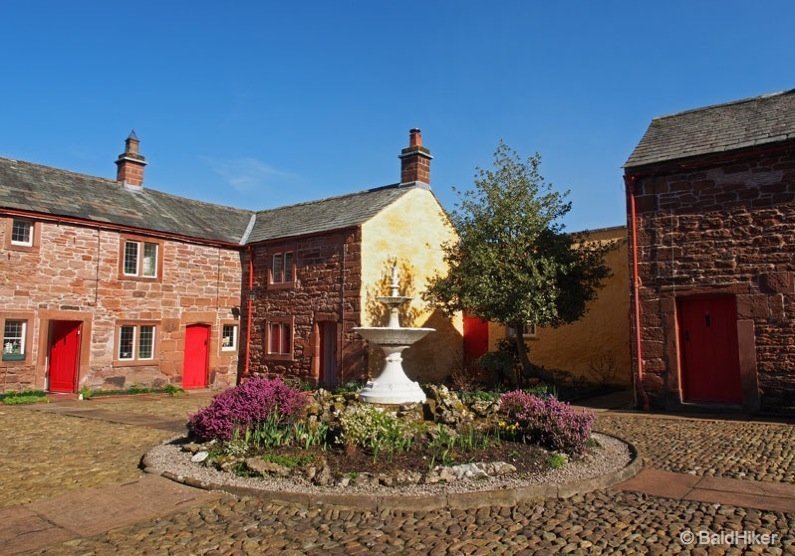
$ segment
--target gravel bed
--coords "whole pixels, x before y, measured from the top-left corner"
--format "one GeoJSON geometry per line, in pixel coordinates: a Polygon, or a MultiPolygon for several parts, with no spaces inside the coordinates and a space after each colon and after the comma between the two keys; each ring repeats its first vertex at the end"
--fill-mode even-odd
{"type": "Polygon", "coordinates": [[[631,462],[630,446],[619,439],[594,432],[593,437],[601,445],[582,458],[568,462],[563,467],[543,473],[524,476],[515,474],[483,480],[463,480],[448,484],[424,484],[396,487],[351,485],[344,487],[320,487],[303,480],[272,477],[266,478],[245,478],[190,462],[190,452],[183,452],[175,439],[150,450],[145,457],[148,472],[161,473],[168,472],[178,477],[183,477],[206,483],[227,486],[254,488],[269,491],[315,494],[334,493],[378,495],[425,495],[500,490],[539,484],[563,484],[571,481],[588,479],[620,470],[631,462]]]}

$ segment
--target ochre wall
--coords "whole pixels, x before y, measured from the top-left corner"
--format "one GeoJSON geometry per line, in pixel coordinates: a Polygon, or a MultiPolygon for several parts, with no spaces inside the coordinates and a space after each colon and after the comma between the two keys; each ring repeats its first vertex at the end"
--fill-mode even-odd
{"type": "MultiPolygon", "coordinates": [[[[409,266],[414,298],[407,311],[415,316],[414,322],[400,322],[404,326],[431,327],[437,330],[404,352],[404,367],[408,375],[423,382],[440,381],[449,376],[453,369],[462,365],[462,321],[459,314],[450,320],[438,311],[428,311],[420,296],[430,278],[438,272],[444,273],[445,267],[441,245],[455,237],[455,233],[436,198],[428,189],[414,188],[362,226],[362,251],[361,322],[366,325],[385,325],[373,322],[373,315],[368,309],[384,276],[389,270],[389,261],[396,258],[401,264],[409,266]]],[[[377,374],[381,363],[378,354],[371,353],[369,371],[377,374]]]]}
{"type": "MultiPolygon", "coordinates": [[[[627,256],[626,227],[617,227],[586,232],[590,241],[620,241],[618,248],[607,254],[605,260],[613,275],[604,282],[604,287],[599,290],[597,298],[588,305],[588,312],[579,321],[556,328],[537,328],[537,338],[527,338],[530,360],[534,363],[552,369],[560,369],[570,372],[575,379],[625,385],[631,384],[631,366],[629,342],[629,286],[627,256]]],[[[490,323],[489,334],[489,350],[495,350],[500,339],[505,338],[505,327],[496,323],[490,323]]]]}
{"type": "Polygon", "coordinates": [[[240,304],[240,255],[237,250],[135,236],[137,240],[161,242],[162,280],[127,279],[120,276],[120,252],[122,233],[61,223],[36,222],[38,245],[29,251],[10,247],[7,240],[10,218],[0,218],[0,318],[26,319],[30,329],[25,360],[18,362],[0,361],[0,391],[45,387],[49,322],[55,320],[79,320],[83,322],[78,384],[98,388],[128,387],[134,385],[158,386],[166,383],[181,384],[185,326],[196,322],[210,324],[209,378],[211,385],[226,386],[236,383],[238,352],[221,352],[220,347],[221,324],[238,324],[232,310],[240,304]],[[145,321],[156,326],[155,359],[133,365],[114,361],[119,321],[145,321]]]}

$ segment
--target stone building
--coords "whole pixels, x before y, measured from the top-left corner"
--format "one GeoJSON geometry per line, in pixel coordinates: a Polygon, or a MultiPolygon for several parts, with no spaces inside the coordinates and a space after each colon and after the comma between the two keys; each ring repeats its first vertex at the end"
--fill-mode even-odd
{"type": "Polygon", "coordinates": [[[393,261],[402,266],[402,291],[416,296],[413,303],[403,309],[403,326],[429,326],[438,329],[405,353],[405,369],[412,378],[427,381],[444,379],[461,360],[462,333],[460,319],[451,320],[424,308],[419,296],[429,278],[445,269],[441,245],[454,237],[454,231],[438,201],[430,189],[430,152],[423,146],[420,130],[411,130],[409,146],[401,151],[401,182],[353,194],[259,212],[243,253],[249,278],[244,293],[254,321],[250,331],[250,355],[243,368],[243,376],[278,373],[298,376],[331,387],[374,371],[379,354],[371,352],[352,328],[361,325],[385,325],[374,297],[385,294],[383,280],[393,261]]]}
{"type": "Polygon", "coordinates": [[[632,339],[633,369],[639,402],[647,406],[674,408],[696,407],[781,410],[795,405],[795,210],[795,90],[655,118],[625,165],[632,293],[632,339]]]}
{"type": "MultiPolygon", "coordinates": [[[[145,158],[139,153],[139,141],[132,133],[119,160],[116,181],[0,157],[0,331],[2,335],[0,391],[39,388],[57,392],[76,392],[83,384],[96,389],[172,383],[188,388],[233,385],[241,375],[284,373],[329,384],[360,376],[368,366],[368,350],[350,328],[372,320],[367,309],[383,265],[396,259],[406,266],[419,290],[427,277],[444,268],[439,245],[454,233],[430,188],[430,152],[422,145],[419,130],[412,130],[410,146],[402,150],[402,183],[341,197],[259,212],[204,203],[159,192],[144,185],[145,158]]],[[[449,373],[450,363],[460,356],[461,334],[449,320],[442,321],[439,333],[414,351],[414,375],[431,378],[449,373]]],[[[441,320],[416,306],[412,314],[421,323],[441,320]]]]}
{"type": "MultiPolygon", "coordinates": [[[[558,378],[597,384],[629,386],[632,382],[629,349],[629,306],[627,264],[627,229],[623,226],[582,231],[589,242],[616,242],[616,248],[605,255],[605,261],[612,274],[604,283],[596,298],[588,305],[586,314],[576,322],[554,328],[527,326],[522,332],[531,362],[553,371],[565,371],[565,376],[557,372],[558,378]]],[[[488,351],[497,351],[500,341],[516,333],[498,322],[481,322],[478,318],[464,317],[464,343],[465,359],[469,364],[488,351]]]]}

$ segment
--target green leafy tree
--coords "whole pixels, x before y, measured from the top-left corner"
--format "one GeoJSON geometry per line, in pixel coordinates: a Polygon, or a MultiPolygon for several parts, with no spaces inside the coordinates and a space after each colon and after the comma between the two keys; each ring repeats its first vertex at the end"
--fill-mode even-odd
{"type": "Polygon", "coordinates": [[[436,275],[427,288],[423,298],[448,314],[464,310],[483,319],[500,322],[519,332],[515,335],[516,349],[523,372],[516,379],[521,385],[523,376],[535,376],[548,381],[554,380],[552,376],[531,364],[521,331],[527,323],[552,328],[578,320],[586,311],[588,302],[595,298],[603,280],[611,274],[603,257],[616,243],[587,242],[581,235],[565,233],[561,218],[571,210],[571,203],[566,201],[567,194],[554,191],[539,172],[541,159],[538,153],[524,161],[502,141],[495,152],[493,169],[477,169],[474,188],[465,192],[457,191],[460,201],[450,217],[458,233],[458,239],[443,246],[449,270],[446,276],[436,275]]]}

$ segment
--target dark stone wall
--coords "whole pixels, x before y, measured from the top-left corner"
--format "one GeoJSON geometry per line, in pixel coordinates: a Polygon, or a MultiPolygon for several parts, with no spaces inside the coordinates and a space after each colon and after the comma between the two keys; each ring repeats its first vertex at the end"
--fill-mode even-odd
{"type": "MultiPolygon", "coordinates": [[[[655,406],[674,406],[679,399],[679,356],[676,337],[676,299],[685,295],[730,294],[736,295],[739,330],[748,330],[749,338],[740,338],[741,350],[752,350],[754,356],[744,372],[754,372],[763,408],[773,409],[795,405],[795,195],[795,144],[784,149],[740,153],[730,162],[696,166],[692,170],[670,167],[645,168],[635,178],[639,264],[644,387],[655,406]]],[[[628,207],[628,227],[632,229],[631,215],[628,207]]],[[[629,261],[632,268],[632,248],[630,244],[629,261]]]]}
{"type": "MultiPolygon", "coordinates": [[[[340,383],[363,376],[366,370],[366,353],[362,340],[351,328],[360,325],[361,301],[361,228],[353,228],[305,237],[264,242],[253,246],[254,278],[252,307],[253,325],[251,330],[249,376],[264,375],[279,375],[311,380],[319,379],[318,322],[334,322],[337,327],[337,365],[344,375],[337,377],[340,383]],[[278,321],[291,323],[293,329],[292,354],[288,357],[267,353],[268,323],[278,321]],[[273,254],[293,252],[294,270],[294,282],[286,284],[272,283],[273,254]]],[[[244,284],[244,302],[247,289],[244,284]]],[[[244,271],[249,266],[245,260],[244,271]]]]}

